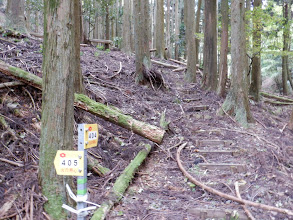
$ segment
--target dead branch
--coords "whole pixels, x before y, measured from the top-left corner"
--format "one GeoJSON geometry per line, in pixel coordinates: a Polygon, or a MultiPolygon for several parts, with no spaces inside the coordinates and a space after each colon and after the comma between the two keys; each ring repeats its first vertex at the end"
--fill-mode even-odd
{"type": "Polygon", "coordinates": [[[12,161],[2,158],[0,158],[0,161],[11,164],[12,165],[18,166],[19,167],[23,167],[24,165],[20,163],[12,161]]]}
{"type": "Polygon", "coordinates": [[[13,81],[15,82],[8,82],[0,84],[0,89],[7,88],[11,87],[16,86],[24,85],[24,83],[17,81],[13,81]]]}
{"type": "MultiPolygon", "coordinates": [[[[155,142],[160,144],[162,142],[165,132],[165,131],[157,127],[144,122],[139,121],[132,118],[131,116],[125,115],[117,108],[111,108],[101,103],[96,102],[84,95],[80,94],[75,94],[75,106],[98,116],[127,129],[133,132],[149,139],[155,142]]],[[[13,67],[1,61],[0,62],[0,69],[4,74],[9,75],[13,77],[31,85],[32,86],[41,90],[42,88],[42,79],[35,75],[25,71],[19,68],[13,67]]]]}
{"type": "Polygon", "coordinates": [[[293,99],[292,99],[285,97],[275,95],[267,93],[262,91],[261,93],[260,91],[260,95],[265,96],[263,97],[275,99],[279,101],[288,102],[293,102],[293,99]]]}
{"type": "Polygon", "coordinates": [[[121,175],[116,180],[112,189],[108,195],[108,201],[102,203],[100,207],[94,214],[91,219],[94,220],[98,220],[105,219],[105,218],[107,214],[114,205],[122,199],[123,195],[123,194],[128,187],[136,171],[144,160],[145,160],[151,149],[150,145],[146,144],[143,150],[141,150],[128,166],[125,169],[121,175]]]}
{"type": "Polygon", "coordinates": [[[33,197],[35,186],[36,185],[33,185],[31,194],[30,203],[30,220],[31,220],[35,219],[33,217],[33,212],[34,214],[33,209],[34,211],[33,197]]]}
{"type": "Polygon", "coordinates": [[[169,60],[176,63],[186,66],[187,66],[187,63],[173,59],[170,58],[169,60]]]}
{"type": "Polygon", "coordinates": [[[176,69],[180,67],[178,66],[177,66],[165,63],[157,61],[152,59],[151,62],[155,63],[156,64],[164,66],[170,68],[175,68],[176,69]]]}
{"type": "Polygon", "coordinates": [[[5,203],[3,205],[0,209],[0,219],[6,219],[4,218],[3,218],[5,214],[9,211],[17,197],[17,195],[12,195],[10,199],[9,197],[9,200],[5,203]]]}
{"type": "Polygon", "coordinates": [[[98,43],[107,44],[113,44],[113,41],[109,40],[97,39],[89,39],[90,42],[98,43]]]}
{"type": "Polygon", "coordinates": [[[275,105],[293,105],[293,102],[288,102],[274,101],[269,99],[265,99],[264,102],[267,103],[275,105]]]}
{"type": "Polygon", "coordinates": [[[179,72],[187,69],[187,67],[180,67],[178,68],[171,71],[173,72],[179,72]]]}
{"type": "MultiPolygon", "coordinates": [[[[242,205],[243,208],[245,212],[249,218],[251,220],[255,220],[255,219],[251,213],[247,208],[246,205],[242,205]]],[[[234,185],[235,186],[236,196],[240,199],[242,199],[241,196],[239,189],[239,184],[237,180],[234,185]]]]}
{"type": "Polygon", "coordinates": [[[193,183],[197,185],[203,189],[211,193],[219,196],[228,200],[230,200],[243,204],[252,206],[270,211],[273,211],[286,214],[292,216],[293,216],[293,211],[286,209],[279,208],[254,202],[248,200],[240,199],[234,196],[229,195],[221,192],[215,189],[208,186],[197,180],[186,171],[181,162],[180,155],[180,154],[182,150],[187,144],[186,142],[179,147],[177,151],[176,158],[178,165],[183,174],[193,183]]]}

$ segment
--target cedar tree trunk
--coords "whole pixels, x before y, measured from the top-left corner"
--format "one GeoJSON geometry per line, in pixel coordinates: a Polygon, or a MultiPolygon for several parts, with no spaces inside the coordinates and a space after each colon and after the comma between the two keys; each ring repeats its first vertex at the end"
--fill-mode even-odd
{"type": "Polygon", "coordinates": [[[217,0],[205,0],[204,16],[205,20],[204,31],[204,72],[203,81],[202,83],[203,87],[209,90],[216,91],[217,87],[217,0]]]}
{"type": "Polygon", "coordinates": [[[249,92],[253,99],[257,102],[260,100],[261,80],[261,51],[261,30],[262,26],[261,19],[258,12],[261,10],[262,0],[254,0],[254,8],[253,13],[254,11],[253,22],[253,52],[255,55],[252,59],[251,80],[250,90],[249,92]]]}
{"type": "Polygon", "coordinates": [[[61,207],[63,203],[68,204],[65,187],[67,183],[72,186],[73,177],[63,176],[58,176],[55,171],[53,163],[57,150],[72,150],[74,145],[73,141],[74,111],[73,102],[74,104],[74,77],[76,65],[72,65],[73,63],[80,62],[75,53],[79,53],[75,43],[76,28],[80,28],[75,24],[74,13],[78,4],[78,0],[50,0],[44,2],[45,23],[44,26],[44,42],[43,65],[43,76],[42,117],[42,125],[40,147],[39,178],[42,188],[42,192],[48,200],[44,206],[47,213],[54,219],[65,219],[67,215],[66,211],[61,207]]]}
{"type": "Polygon", "coordinates": [[[228,0],[222,0],[221,3],[222,22],[221,41],[220,61],[219,68],[219,82],[217,90],[218,95],[222,97],[224,97],[226,88],[227,75],[228,71],[227,59],[228,49],[228,28],[229,24],[228,11],[229,11],[228,0]]]}
{"type": "Polygon", "coordinates": [[[244,14],[245,16],[244,0],[232,0],[231,9],[231,55],[232,59],[231,70],[232,75],[231,78],[231,87],[229,92],[222,107],[227,113],[235,117],[236,121],[247,128],[248,122],[252,121],[252,117],[250,111],[247,87],[246,83],[247,83],[246,50],[245,25],[244,14]]]}
{"type": "Polygon", "coordinates": [[[149,29],[149,5],[148,1],[146,1],[134,0],[134,18],[135,22],[134,27],[135,48],[136,66],[136,70],[135,79],[136,83],[144,83],[146,79],[145,78],[143,72],[151,69],[150,53],[149,46],[149,34],[150,36],[149,29]]]}

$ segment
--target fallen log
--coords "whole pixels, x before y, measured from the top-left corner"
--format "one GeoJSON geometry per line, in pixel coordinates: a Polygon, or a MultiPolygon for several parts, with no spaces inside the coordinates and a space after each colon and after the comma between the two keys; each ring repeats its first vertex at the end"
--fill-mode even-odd
{"type": "Polygon", "coordinates": [[[88,169],[93,171],[95,173],[99,175],[99,176],[103,176],[111,172],[111,170],[105,167],[104,167],[97,162],[97,161],[93,156],[89,155],[88,156],[88,169]]]}
{"type": "Polygon", "coordinates": [[[180,67],[178,66],[177,66],[165,63],[154,60],[151,60],[152,63],[153,61],[153,63],[167,67],[176,69],[180,67]]]}
{"type": "Polygon", "coordinates": [[[13,81],[15,82],[8,82],[0,84],[0,89],[7,88],[11,87],[16,86],[24,85],[24,83],[17,81],[13,81]]]}
{"type": "Polygon", "coordinates": [[[43,34],[33,32],[29,32],[30,35],[38,38],[43,38],[43,34]]]}
{"type": "Polygon", "coordinates": [[[7,64],[2,61],[0,61],[0,71],[4,73],[6,75],[11,76],[16,79],[20,81],[30,85],[41,90],[42,84],[42,78],[39,77],[35,75],[25,71],[19,68],[11,66],[7,64]]]}
{"type": "MultiPolygon", "coordinates": [[[[94,101],[89,98],[85,95],[81,94],[75,94],[75,106],[98,116],[106,120],[116,124],[129,130],[141,136],[146,138],[159,144],[162,142],[165,132],[165,131],[157,127],[144,122],[139,121],[134,119],[130,116],[122,114],[119,110],[111,108],[103,104],[94,101]]],[[[7,75],[11,76],[21,81],[41,90],[42,88],[42,78],[39,77],[31,73],[25,71],[19,68],[13,67],[1,61],[0,62],[0,71],[7,75]]]]}
{"type": "Polygon", "coordinates": [[[273,211],[293,216],[293,211],[287,209],[279,208],[272,206],[267,205],[243,199],[227,194],[208,186],[197,180],[191,175],[189,174],[183,166],[180,158],[180,154],[182,150],[187,144],[188,143],[184,143],[178,148],[176,156],[177,163],[179,167],[182,172],[191,182],[205,190],[220,197],[237,202],[241,204],[248,205],[259,208],[264,209],[269,211],[273,211]]]}
{"type": "Polygon", "coordinates": [[[105,218],[107,214],[114,205],[122,199],[124,193],[128,187],[136,171],[145,159],[149,153],[151,149],[151,145],[145,144],[144,149],[140,151],[137,155],[125,169],[121,175],[119,176],[115,182],[113,187],[108,195],[108,201],[103,202],[100,207],[94,214],[91,219],[92,220],[100,220],[105,219],[105,218]]]}
{"type": "Polygon", "coordinates": [[[96,39],[89,39],[90,42],[97,43],[108,44],[112,44],[114,43],[110,40],[96,39]]]}
{"type": "Polygon", "coordinates": [[[106,120],[125,128],[137,134],[147,138],[152,141],[161,144],[165,131],[155,126],[137,120],[128,115],[125,115],[118,111],[101,103],[96,102],[91,99],[85,95],[81,94],[75,94],[75,105],[81,109],[96,115],[106,120]]]}
{"type": "Polygon", "coordinates": [[[176,69],[172,70],[172,72],[179,72],[187,69],[186,65],[185,67],[180,67],[176,69]]]}
{"type": "Polygon", "coordinates": [[[275,95],[267,93],[262,91],[261,93],[260,91],[260,95],[264,96],[263,97],[275,99],[279,101],[289,102],[293,102],[293,99],[288,98],[275,95]]]}
{"type": "Polygon", "coordinates": [[[265,99],[264,102],[267,103],[274,105],[293,105],[293,102],[286,102],[278,101],[274,101],[270,99],[265,99]]]}
{"type": "Polygon", "coordinates": [[[187,63],[173,59],[170,58],[169,60],[176,63],[181,64],[185,66],[187,66],[187,63]]]}

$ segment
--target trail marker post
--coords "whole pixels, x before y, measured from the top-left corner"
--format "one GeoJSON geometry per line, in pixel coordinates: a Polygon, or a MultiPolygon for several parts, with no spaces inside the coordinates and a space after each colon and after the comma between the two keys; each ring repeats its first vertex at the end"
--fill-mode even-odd
{"type": "Polygon", "coordinates": [[[93,147],[97,146],[98,138],[98,128],[97,124],[78,124],[78,151],[62,151],[58,150],[54,161],[54,165],[57,173],[57,175],[70,175],[77,176],[77,196],[75,196],[68,185],[65,185],[70,197],[77,203],[77,208],[76,210],[65,204],[62,205],[63,208],[73,213],[77,214],[77,220],[85,220],[89,210],[97,209],[95,208],[100,205],[87,201],[87,149],[93,147]],[[95,206],[87,207],[87,204],[91,204],[95,206]]]}

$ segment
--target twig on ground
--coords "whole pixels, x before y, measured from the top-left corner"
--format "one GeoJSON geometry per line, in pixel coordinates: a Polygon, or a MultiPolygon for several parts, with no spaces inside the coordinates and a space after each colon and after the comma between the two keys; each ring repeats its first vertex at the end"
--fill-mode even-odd
{"type": "Polygon", "coordinates": [[[2,83],[0,85],[0,89],[5,88],[9,88],[10,87],[24,85],[24,83],[17,81],[12,81],[14,82],[10,82],[2,83]]]}
{"type": "Polygon", "coordinates": [[[106,79],[111,79],[118,75],[121,71],[122,69],[122,62],[120,62],[120,67],[118,71],[114,71],[116,72],[118,72],[113,75],[109,77],[106,77],[106,79]]]}
{"type": "Polygon", "coordinates": [[[34,211],[33,197],[35,186],[36,185],[33,185],[31,193],[30,204],[30,220],[31,220],[35,219],[33,217],[33,212],[34,214],[33,209],[34,211]]]}
{"type": "Polygon", "coordinates": [[[29,91],[25,88],[23,88],[24,90],[29,96],[32,102],[34,110],[36,110],[36,106],[33,98],[29,91]]]}
{"type": "Polygon", "coordinates": [[[260,121],[258,119],[254,118],[254,120],[264,127],[266,129],[268,128],[260,121]]]}
{"type": "Polygon", "coordinates": [[[283,132],[288,125],[288,123],[286,123],[280,131],[281,131],[282,134],[283,132]]]}
{"type": "Polygon", "coordinates": [[[225,111],[222,106],[221,103],[218,102],[218,103],[220,106],[222,110],[232,121],[238,125],[238,123],[225,111]]]}
{"type": "Polygon", "coordinates": [[[181,162],[180,155],[180,154],[182,150],[187,144],[186,142],[179,147],[177,151],[176,158],[178,165],[183,174],[193,183],[197,185],[203,189],[211,193],[219,196],[223,198],[237,202],[243,204],[252,206],[270,211],[273,211],[286,214],[292,216],[293,216],[293,211],[286,209],[279,208],[254,202],[248,200],[240,199],[234,196],[229,195],[221,192],[213,188],[207,186],[201,182],[197,180],[186,171],[181,162]]]}
{"type": "Polygon", "coordinates": [[[50,216],[46,213],[44,212],[41,213],[46,217],[47,220],[51,220],[50,216]]]}
{"type": "Polygon", "coordinates": [[[12,161],[2,158],[0,158],[0,161],[11,164],[12,165],[18,166],[19,167],[23,167],[24,165],[20,163],[12,161]]]}
{"type": "MultiPolygon", "coordinates": [[[[243,205],[242,206],[245,212],[249,218],[251,220],[255,220],[255,219],[251,213],[248,209],[245,204],[243,205]]],[[[240,199],[242,199],[241,196],[239,189],[239,185],[237,180],[234,184],[236,193],[236,196],[240,199]]]]}

